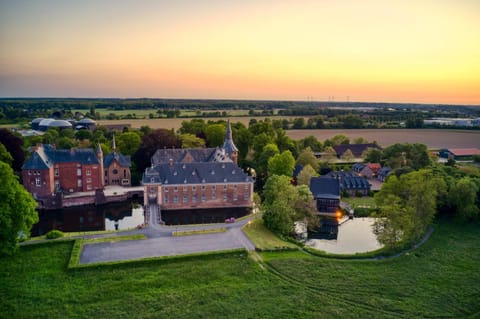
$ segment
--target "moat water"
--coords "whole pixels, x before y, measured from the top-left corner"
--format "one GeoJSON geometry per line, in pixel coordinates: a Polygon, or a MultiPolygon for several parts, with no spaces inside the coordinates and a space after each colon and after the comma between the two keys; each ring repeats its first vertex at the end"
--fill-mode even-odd
{"type": "Polygon", "coordinates": [[[53,229],[57,229],[66,232],[88,231],[111,230],[121,230],[134,228],[144,223],[144,210],[140,200],[131,200],[125,202],[94,206],[95,205],[91,205],[65,208],[56,210],[39,210],[39,221],[32,229],[32,236],[42,235],[53,229]]]}
{"type": "MultiPolygon", "coordinates": [[[[139,199],[118,203],[113,203],[95,206],[93,205],[65,208],[56,210],[39,210],[39,222],[32,229],[32,236],[44,235],[52,229],[56,229],[67,232],[110,230],[122,230],[134,228],[145,223],[143,203],[143,199],[139,199]]],[[[250,211],[246,208],[230,208],[226,209],[207,209],[162,211],[162,219],[166,225],[204,224],[208,223],[223,223],[227,219],[232,218],[238,218],[247,215],[250,211]]]]}

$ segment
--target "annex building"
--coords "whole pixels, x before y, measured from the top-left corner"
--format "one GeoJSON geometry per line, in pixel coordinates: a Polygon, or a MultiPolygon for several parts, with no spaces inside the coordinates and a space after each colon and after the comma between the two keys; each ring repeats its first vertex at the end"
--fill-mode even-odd
{"type": "MultiPolygon", "coordinates": [[[[56,149],[54,145],[46,144],[40,144],[31,148],[32,154],[23,165],[22,170],[23,185],[32,194],[39,204],[39,208],[57,208],[63,206],[63,196],[78,193],[85,193],[85,196],[94,198],[99,192],[103,193],[104,185],[112,185],[131,186],[131,175],[130,171],[131,161],[129,156],[125,156],[117,152],[113,138],[113,151],[104,158],[102,150],[99,145],[96,151],[90,148],[56,149]]],[[[93,200],[96,204],[99,200],[93,200]]]]}

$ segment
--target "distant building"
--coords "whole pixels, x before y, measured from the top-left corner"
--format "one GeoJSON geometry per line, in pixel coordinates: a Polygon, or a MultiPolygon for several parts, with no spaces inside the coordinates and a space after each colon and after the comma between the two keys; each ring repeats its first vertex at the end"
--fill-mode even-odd
{"type": "Polygon", "coordinates": [[[453,149],[443,149],[439,151],[439,156],[442,158],[451,159],[459,161],[470,161],[472,160],[474,155],[480,155],[480,149],[472,148],[459,149],[455,149],[451,148],[453,149]]]}
{"type": "Polygon", "coordinates": [[[377,144],[373,143],[367,143],[365,144],[342,144],[333,146],[338,158],[341,158],[347,150],[350,150],[355,158],[360,158],[368,148],[381,149],[377,144]]]}
{"type": "Polygon", "coordinates": [[[151,159],[152,167],[146,169],[143,178],[145,206],[153,202],[159,206],[161,211],[170,210],[241,207],[251,207],[253,198],[253,179],[249,176],[237,165],[238,151],[233,142],[230,125],[228,121],[225,142],[221,148],[162,149],[156,152],[151,159]]]}
{"type": "Polygon", "coordinates": [[[362,163],[356,163],[352,166],[352,170],[360,176],[363,176],[369,179],[376,176],[378,172],[381,168],[381,165],[378,163],[366,163],[368,164],[362,163]]]}
{"type": "Polygon", "coordinates": [[[469,127],[480,126],[480,118],[431,118],[433,119],[428,119],[424,120],[424,124],[427,125],[454,126],[463,127],[469,127]]]}
{"type": "Polygon", "coordinates": [[[391,168],[385,166],[380,169],[377,174],[377,179],[382,182],[385,182],[387,178],[392,172],[391,168]]]}
{"type": "Polygon", "coordinates": [[[338,179],[340,186],[340,192],[347,192],[351,196],[355,196],[360,193],[363,196],[368,195],[371,188],[371,185],[365,177],[359,176],[352,172],[347,172],[339,171],[341,172],[333,171],[321,177],[322,178],[329,178],[338,179]]]}

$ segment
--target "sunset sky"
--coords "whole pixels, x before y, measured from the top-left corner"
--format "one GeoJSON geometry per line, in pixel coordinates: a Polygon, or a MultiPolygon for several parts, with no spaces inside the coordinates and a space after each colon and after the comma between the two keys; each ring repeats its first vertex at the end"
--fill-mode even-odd
{"type": "Polygon", "coordinates": [[[90,0],[74,1],[0,0],[0,97],[129,97],[306,100],[365,101],[480,104],[480,1],[476,0],[361,0],[297,0],[293,1],[271,0],[186,0],[164,1],[90,0]]]}

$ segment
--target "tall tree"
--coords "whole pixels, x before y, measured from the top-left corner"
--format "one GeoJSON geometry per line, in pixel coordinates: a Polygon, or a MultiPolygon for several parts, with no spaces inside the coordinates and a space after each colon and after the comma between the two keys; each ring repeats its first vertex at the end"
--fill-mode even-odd
{"type": "Polygon", "coordinates": [[[204,140],[200,138],[195,135],[188,133],[184,133],[186,134],[181,134],[179,137],[182,142],[182,147],[185,148],[195,148],[204,147],[205,145],[205,140],[204,140]]]}
{"type": "Polygon", "coordinates": [[[318,170],[320,164],[318,160],[315,156],[311,148],[309,147],[308,147],[301,151],[297,159],[296,163],[300,165],[304,166],[308,165],[316,171],[318,170]]]}
{"type": "Polygon", "coordinates": [[[448,199],[450,203],[455,209],[455,215],[458,220],[463,221],[474,221],[478,219],[480,212],[477,201],[477,194],[479,190],[477,185],[472,179],[468,177],[464,177],[455,181],[448,193],[448,199]]]}
{"type": "Polygon", "coordinates": [[[295,160],[291,152],[288,150],[275,155],[268,160],[268,171],[269,175],[283,175],[291,177],[294,169],[295,164],[295,160]]]}
{"type": "Polygon", "coordinates": [[[0,255],[8,255],[13,253],[18,246],[19,236],[29,236],[31,228],[38,220],[38,215],[35,209],[37,204],[30,193],[28,193],[18,181],[9,165],[0,161],[0,179],[2,182],[0,186],[0,198],[3,198],[0,202],[0,255]]]}
{"type": "Polygon", "coordinates": [[[1,161],[9,165],[11,165],[13,161],[13,159],[11,155],[6,148],[1,142],[0,144],[0,161],[1,161]]]}
{"type": "Polygon", "coordinates": [[[141,138],[139,134],[135,132],[125,132],[116,137],[116,143],[120,152],[121,153],[125,155],[133,155],[139,148],[141,144],[141,138]]]}
{"type": "Polygon", "coordinates": [[[141,139],[141,144],[139,148],[135,153],[132,158],[135,163],[137,168],[139,172],[143,172],[150,164],[151,158],[158,149],[169,148],[181,148],[181,141],[177,137],[175,133],[171,130],[163,129],[157,129],[149,133],[144,135],[141,139]]]}
{"type": "Polygon", "coordinates": [[[317,171],[312,168],[308,163],[307,165],[303,167],[303,168],[300,172],[297,177],[297,184],[300,185],[304,185],[309,186],[311,178],[318,175],[317,171]]]}
{"type": "Polygon", "coordinates": [[[205,132],[207,142],[209,147],[217,147],[222,145],[225,139],[226,128],[225,125],[221,124],[211,124],[206,127],[205,132]]]}
{"type": "Polygon", "coordinates": [[[25,154],[22,148],[23,143],[22,138],[12,133],[10,130],[2,128],[0,131],[0,143],[2,143],[13,158],[12,167],[15,172],[20,172],[25,160],[25,154]]]}

